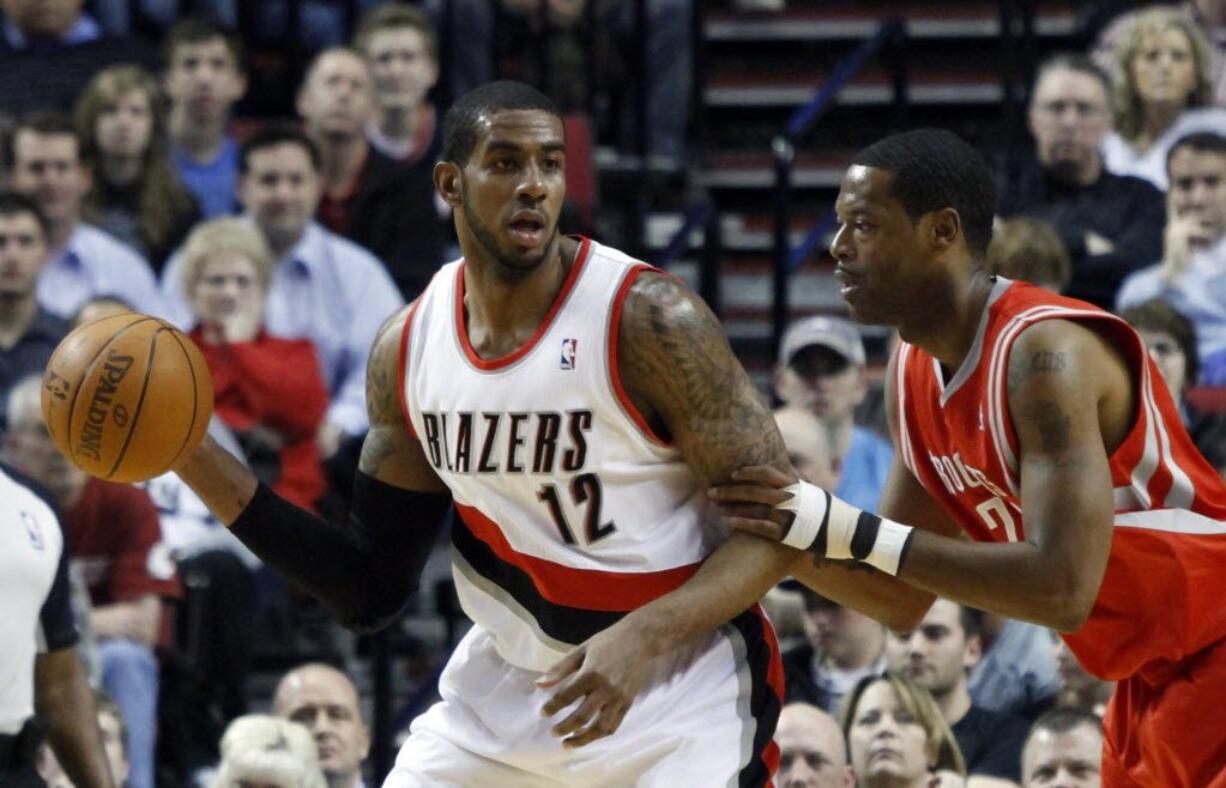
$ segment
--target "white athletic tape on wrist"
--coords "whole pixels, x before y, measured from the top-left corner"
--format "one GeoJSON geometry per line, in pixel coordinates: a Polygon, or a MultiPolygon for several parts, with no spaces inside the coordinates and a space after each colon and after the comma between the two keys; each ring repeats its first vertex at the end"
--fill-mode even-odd
{"type": "Polygon", "coordinates": [[[810,550],[820,534],[822,527],[826,527],[826,545],[823,555],[831,559],[844,560],[852,558],[850,546],[860,511],[840,499],[805,481],[800,481],[782,490],[791,493],[791,498],[775,506],[779,509],[793,512],[795,516],[792,526],[784,536],[783,543],[796,549],[810,550]]]}
{"type": "Polygon", "coordinates": [[[893,576],[897,575],[910,538],[915,528],[882,518],[877,533],[876,539],[870,552],[862,561],[893,576]]]}
{"type": "Polygon", "coordinates": [[[796,549],[811,551],[825,529],[824,557],[837,560],[860,560],[892,575],[896,576],[914,528],[863,511],[811,484],[801,481],[783,489],[792,496],[775,507],[795,514],[793,522],[781,542],[796,549]]]}

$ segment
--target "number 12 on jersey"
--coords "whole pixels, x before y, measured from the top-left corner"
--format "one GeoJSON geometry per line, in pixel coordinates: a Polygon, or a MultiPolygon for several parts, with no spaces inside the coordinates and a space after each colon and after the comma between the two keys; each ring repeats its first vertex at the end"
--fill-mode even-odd
{"type": "MultiPolygon", "coordinates": [[[[586,506],[584,518],[584,544],[590,545],[614,532],[617,526],[611,521],[601,524],[602,489],[599,479],[595,473],[586,473],[573,478],[569,484],[570,496],[576,508],[586,506]]],[[[564,542],[572,545],[577,543],[574,531],[567,520],[556,484],[548,483],[543,485],[537,493],[538,499],[545,503],[553,522],[564,542]]]]}

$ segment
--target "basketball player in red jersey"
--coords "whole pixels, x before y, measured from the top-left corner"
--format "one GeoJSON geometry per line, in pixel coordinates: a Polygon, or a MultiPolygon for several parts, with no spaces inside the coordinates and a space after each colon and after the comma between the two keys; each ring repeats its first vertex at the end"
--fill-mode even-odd
{"type": "Polygon", "coordinates": [[[734,473],[734,484],[711,491],[739,527],[809,551],[792,569],[799,579],[828,596],[896,621],[926,608],[935,596],[1056,628],[1091,673],[1120,682],[1106,714],[1103,781],[1108,786],[1226,786],[1226,739],[1218,708],[1226,693],[1226,488],[1197,453],[1140,338],[1117,317],[1081,302],[989,275],[981,265],[990,236],[994,198],[991,174],[976,152],[947,131],[920,130],[890,137],[862,151],[845,174],[836,206],[840,226],[831,247],[844,297],[857,321],[896,326],[903,341],[887,367],[886,403],[897,458],[877,515],[866,514],[776,469],[748,468],[734,473]]]}
{"type": "Polygon", "coordinates": [[[176,470],[225,524],[270,565],[324,600],[347,622],[368,628],[394,620],[412,592],[453,501],[459,514],[451,528],[454,574],[461,602],[475,625],[458,645],[439,683],[443,700],[416,720],[385,786],[396,788],[439,786],[767,785],[779,762],[772,736],[780,705],[782,668],[769,624],[754,605],[794,562],[794,550],[725,528],[704,493],[709,485],[729,480],[732,469],[753,464],[791,470],[771,413],[734,357],[718,322],[699,298],[674,279],[593,241],[558,235],[565,180],[564,126],[553,102],[525,84],[501,82],[483,86],[462,97],[447,114],[443,160],[435,167],[435,188],[453,208],[463,259],[443,267],[417,301],[389,320],[372,349],[366,383],[371,430],[364,441],[349,528],[334,528],[280,499],[209,439],[176,470]]]}

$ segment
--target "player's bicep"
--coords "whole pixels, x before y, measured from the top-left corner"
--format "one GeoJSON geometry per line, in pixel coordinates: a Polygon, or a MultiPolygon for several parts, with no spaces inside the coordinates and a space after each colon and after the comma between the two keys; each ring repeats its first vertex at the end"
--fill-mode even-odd
{"type": "Polygon", "coordinates": [[[1070,561],[1069,572],[1093,577],[1095,590],[1104,568],[1111,537],[1113,502],[1110,469],[1099,420],[1099,407],[1105,386],[1118,382],[1114,359],[1105,354],[1096,336],[1082,326],[1054,320],[1041,322],[1022,333],[1011,350],[1008,369],[1007,400],[1011,421],[1018,439],[1023,515],[1027,538],[1055,561],[1070,561]]]}
{"type": "Polygon", "coordinates": [[[662,425],[697,477],[706,485],[727,481],[732,471],[742,466],[769,465],[788,470],[787,454],[770,411],[731,350],[720,324],[704,302],[674,278],[651,272],[641,274],[628,293],[619,328],[619,369],[630,396],[646,417],[662,425]]]}
{"type": "Polygon", "coordinates": [[[421,444],[410,432],[401,403],[399,390],[403,383],[400,365],[400,346],[402,333],[411,307],[406,307],[388,320],[380,331],[371,350],[366,374],[366,395],[370,429],[363,442],[358,470],[389,485],[418,492],[443,493],[448,490],[430,465],[421,444]]]}

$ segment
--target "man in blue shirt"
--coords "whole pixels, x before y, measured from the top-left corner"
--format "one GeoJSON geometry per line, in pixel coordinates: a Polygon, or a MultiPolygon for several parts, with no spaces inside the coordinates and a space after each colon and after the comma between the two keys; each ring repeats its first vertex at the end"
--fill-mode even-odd
{"type": "Polygon", "coordinates": [[[854,423],[854,412],[868,392],[865,349],[858,329],[848,321],[819,315],[793,323],[785,333],[774,378],[775,394],[787,405],[811,411],[819,418],[825,428],[839,484],[834,493],[858,508],[874,511],[888,473],[893,451],[889,443],[872,431],[854,423]]]}
{"type": "MultiPolygon", "coordinates": [[[[278,259],[268,288],[265,327],[274,336],[309,339],[315,344],[324,378],[333,397],[319,443],[325,457],[332,455],[342,437],[363,435],[368,426],[365,402],[365,371],[369,350],[383,321],[404,304],[383,265],[366,250],[313,222],[322,189],[319,153],[312,142],[297,130],[272,127],[257,133],[244,144],[240,156],[239,199],[278,259]]],[[[171,320],[188,329],[196,322],[183,292],[181,256],[171,258],[163,274],[162,288],[171,320]]]]}
{"type": "Polygon", "coordinates": [[[1176,141],[1168,154],[1167,167],[1170,185],[1167,195],[1167,222],[1162,261],[1134,273],[1124,281],[1117,298],[1117,310],[1121,311],[1153,298],[1162,298],[1191,320],[1197,328],[1198,347],[1203,367],[1208,372],[1207,358],[1226,349],[1226,136],[1208,132],[1189,134],[1176,141]]]}
{"type": "Polygon", "coordinates": [[[168,124],[172,159],[182,181],[195,196],[206,219],[234,212],[238,167],[239,144],[227,131],[233,106],[246,92],[247,83],[242,64],[242,50],[239,40],[211,22],[200,18],[188,18],[173,26],[167,35],[164,51],[165,70],[162,81],[169,101],[168,124]]]}
{"type": "Polygon", "coordinates": [[[89,163],[82,160],[79,144],[70,120],[59,113],[43,112],[30,115],[18,122],[9,138],[7,158],[11,165],[11,180],[14,190],[35,201],[48,222],[50,259],[40,274],[36,295],[41,306],[53,315],[69,320],[84,303],[102,295],[117,297],[139,312],[162,316],[164,309],[151,266],[137,251],[81,219],[82,200],[91,186],[89,163]]]}

